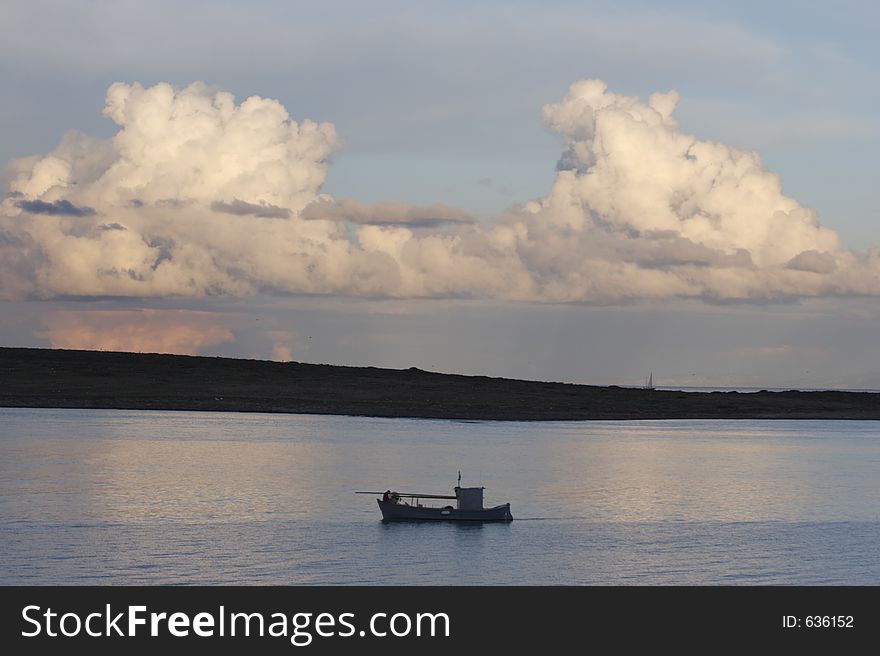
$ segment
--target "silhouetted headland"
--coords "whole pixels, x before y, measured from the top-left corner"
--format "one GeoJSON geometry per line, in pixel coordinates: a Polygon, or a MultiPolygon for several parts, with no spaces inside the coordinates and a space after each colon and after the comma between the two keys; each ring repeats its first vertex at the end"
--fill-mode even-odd
{"type": "Polygon", "coordinates": [[[403,370],[207,357],[44,349],[0,348],[0,406],[29,407],[226,411],[357,415],[366,416],[488,420],[770,419],[880,419],[880,394],[838,391],[687,392],[583,385],[433,373],[414,368],[403,370]]]}

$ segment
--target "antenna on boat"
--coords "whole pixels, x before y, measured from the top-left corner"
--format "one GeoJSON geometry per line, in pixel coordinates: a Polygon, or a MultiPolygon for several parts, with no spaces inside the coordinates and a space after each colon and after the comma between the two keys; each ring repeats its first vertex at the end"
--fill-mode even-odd
{"type": "Polygon", "coordinates": [[[459,469],[458,474],[458,487],[460,487],[461,479],[461,473],[459,469]]]}

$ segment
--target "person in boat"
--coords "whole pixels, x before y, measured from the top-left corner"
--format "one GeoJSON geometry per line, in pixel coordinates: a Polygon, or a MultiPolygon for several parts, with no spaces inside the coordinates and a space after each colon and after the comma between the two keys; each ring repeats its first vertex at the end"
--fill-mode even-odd
{"type": "Polygon", "coordinates": [[[386,490],[383,494],[382,501],[386,503],[390,501],[391,496],[391,492],[390,490],[386,490]]]}

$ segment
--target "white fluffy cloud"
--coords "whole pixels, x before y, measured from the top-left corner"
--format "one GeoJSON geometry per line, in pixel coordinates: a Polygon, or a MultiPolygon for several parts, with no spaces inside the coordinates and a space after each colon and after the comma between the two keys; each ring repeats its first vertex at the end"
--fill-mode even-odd
{"type": "Polygon", "coordinates": [[[561,171],[548,203],[578,205],[577,217],[559,218],[582,230],[586,224],[605,226],[610,231],[635,231],[648,234],[669,233],[697,244],[726,252],[744,249],[757,266],[780,265],[807,249],[824,252],[840,250],[837,234],[818,225],[814,212],[782,194],[780,178],[764,169],[758,154],[704,141],[681,132],[672,114],[678,101],[677,93],[653,94],[646,105],[634,99],[608,92],[603,82],[592,80],[573,85],[563,103],[544,107],[545,120],[567,141],[568,149],[560,162],[561,171]]]}
{"type": "Polygon", "coordinates": [[[332,124],[294,121],[277,101],[252,96],[238,105],[230,94],[197,83],[185,88],[115,84],[108,90],[105,114],[120,126],[110,143],[71,131],[51,154],[12,162],[9,191],[0,211],[0,294],[5,298],[71,296],[245,295],[260,292],[406,297],[478,296],[548,302],[613,303],[641,298],[694,297],[721,300],[880,293],[880,250],[858,253],[842,250],[836,233],[819,225],[814,212],[783,194],[779,178],[766,170],[757,154],[701,140],[682,132],[673,116],[678,94],[653,94],[647,102],[610,92],[600,80],[575,83],[561,103],[544,107],[545,121],[565,142],[557,178],[547,196],[511,210],[488,225],[474,224],[466,213],[440,204],[425,209],[392,202],[371,207],[320,195],[328,158],[340,147],[332,124]]]}

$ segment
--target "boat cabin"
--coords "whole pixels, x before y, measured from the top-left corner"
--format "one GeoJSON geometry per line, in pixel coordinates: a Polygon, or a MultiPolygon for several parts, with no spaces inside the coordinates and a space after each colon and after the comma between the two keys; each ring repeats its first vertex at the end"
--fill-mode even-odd
{"type": "Polygon", "coordinates": [[[454,488],[457,501],[457,508],[460,510],[483,510],[483,495],[484,487],[473,487],[463,488],[458,486],[454,488]]]}

